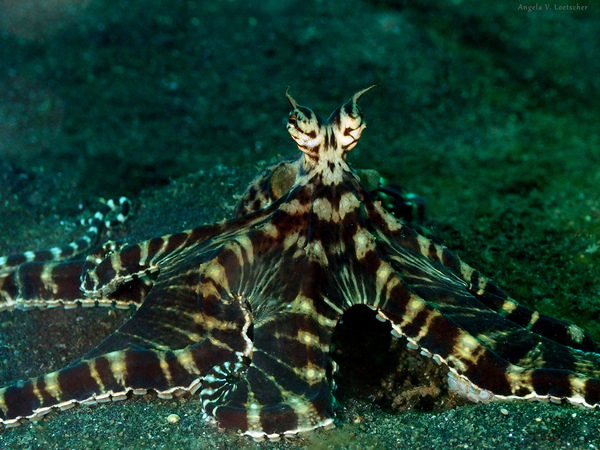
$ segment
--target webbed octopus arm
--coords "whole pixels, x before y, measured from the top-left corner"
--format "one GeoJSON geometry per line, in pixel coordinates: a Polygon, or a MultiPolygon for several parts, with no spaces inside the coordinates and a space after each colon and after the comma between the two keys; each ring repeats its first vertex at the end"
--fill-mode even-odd
{"type": "Polygon", "coordinates": [[[476,271],[472,269],[442,245],[433,242],[396,220],[375,204],[365,201],[371,231],[372,251],[385,256],[380,260],[377,277],[386,279],[378,288],[379,295],[367,303],[378,311],[379,317],[390,321],[394,335],[407,337],[409,348],[420,350],[422,354],[448,366],[452,385],[473,400],[486,401],[492,399],[547,399],[555,401],[565,399],[571,402],[593,407],[600,398],[600,356],[582,351],[594,346],[590,336],[574,325],[544,316],[519,305],[476,271]]]}

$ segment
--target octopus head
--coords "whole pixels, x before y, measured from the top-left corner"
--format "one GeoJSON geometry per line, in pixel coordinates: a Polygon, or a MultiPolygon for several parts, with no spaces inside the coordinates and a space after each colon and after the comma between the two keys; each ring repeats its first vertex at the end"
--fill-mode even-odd
{"type": "Polygon", "coordinates": [[[374,85],[356,93],[345,103],[336,109],[326,121],[322,120],[309,108],[299,105],[286,91],[286,96],[292,107],[288,120],[287,129],[297,144],[300,150],[310,158],[316,160],[329,157],[345,158],[345,153],[355,147],[366,125],[364,121],[362,112],[356,101],[374,85]]]}

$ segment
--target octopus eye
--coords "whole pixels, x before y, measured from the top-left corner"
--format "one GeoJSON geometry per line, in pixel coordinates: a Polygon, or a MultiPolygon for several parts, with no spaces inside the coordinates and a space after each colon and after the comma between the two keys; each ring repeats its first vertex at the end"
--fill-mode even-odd
{"type": "Polygon", "coordinates": [[[288,123],[293,126],[296,127],[297,125],[297,117],[295,115],[291,115],[288,120],[288,123]]]}
{"type": "Polygon", "coordinates": [[[363,121],[363,115],[362,111],[358,105],[354,105],[356,109],[351,116],[352,122],[358,125],[357,126],[357,127],[362,125],[363,121]]]}

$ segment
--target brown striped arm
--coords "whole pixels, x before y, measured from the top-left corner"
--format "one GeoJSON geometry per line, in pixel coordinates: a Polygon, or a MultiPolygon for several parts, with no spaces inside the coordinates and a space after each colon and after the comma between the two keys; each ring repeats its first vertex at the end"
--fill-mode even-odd
{"type": "Polygon", "coordinates": [[[26,310],[34,308],[41,308],[61,306],[70,307],[75,307],[77,303],[86,300],[79,290],[79,281],[84,261],[72,261],[74,262],[54,263],[30,262],[21,265],[5,279],[7,285],[2,289],[5,293],[10,291],[11,301],[10,307],[26,310]],[[10,290],[8,284],[12,285],[10,290]]]}
{"type": "Polygon", "coordinates": [[[427,245],[430,257],[429,261],[433,266],[437,266],[449,273],[448,278],[465,287],[469,294],[467,297],[478,299],[474,303],[478,309],[485,313],[495,313],[495,315],[505,319],[501,322],[510,322],[531,332],[562,345],[585,351],[596,351],[596,346],[590,334],[581,328],[571,323],[545,315],[521,305],[509,297],[493,283],[477,271],[463,262],[444,246],[425,241],[419,236],[421,250],[427,245]]]}
{"type": "MultiPolygon", "coordinates": [[[[149,390],[155,390],[161,398],[169,398],[180,390],[193,393],[199,388],[201,379],[214,367],[229,362],[238,362],[243,354],[248,354],[250,343],[247,333],[250,326],[250,315],[240,299],[225,302],[219,297],[207,298],[198,306],[196,290],[178,290],[172,295],[168,282],[183,281],[183,276],[178,280],[172,278],[163,284],[157,282],[153,288],[153,301],[142,306],[126,324],[81,359],[56,372],[0,389],[0,422],[9,427],[17,425],[24,419],[36,420],[54,408],[63,410],[79,404],[89,404],[126,399],[129,393],[143,395],[149,390]]],[[[180,266],[178,274],[185,270],[180,266]]]]}
{"type": "Polygon", "coordinates": [[[201,398],[206,414],[222,428],[239,430],[257,440],[268,439],[274,440],[317,428],[333,426],[333,399],[326,371],[332,328],[320,324],[317,314],[283,312],[254,327],[253,351],[248,361],[235,364],[228,363],[216,366],[205,378],[202,385],[201,398]]]}
{"type": "Polygon", "coordinates": [[[206,343],[202,343],[193,348],[174,351],[159,351],[143,349],[133,349],[113,352],[90,360],[81,360],[61,370],[11,386],[0,389],[0,423],[7,427],[17,426],[25,419],[38,420],[53,409],[65,410],[77,405],[90,405],[112,401],[126,400],[128,394],[143,395],[150,390],[155,390],[160,398],[172,398],[173,394],[184,391],[193,393],[198,387],[201,368],[208,355],[211,359],[226,358],[230,356],[206,343]]]}
{"type": "Polygon", "coordinates": [[[54,247],[45,250],[27,251],[6,256],[0,256],[0,275],[14,271],[22,264],[29,262],[41,262],[60,261],[71,258],[88,250],[96,243],[102,230],[115,227],[126,221],[131,215],[131,201],[125,197],[122,197],[117,200],[100,200],[105,205],[103,210],[96,212],[94,216],[90,219],[81,221],[81,224],[90,226],[84,236],[69,243],[62,246],[54,247]]]}
{"type": "Polygon", "coordinates": [[[50,308],[60,306],[66,308],[102,306],[126,309],[132,305],[136,307],[139,306],[151,287],[151,281],[144,278],[135,279],[106,296],[91,298],[85,295],[80,289],[81,274],[85,264],[85,261],[70,261],[68,262],[48,263],[34,262],[22,264],[13,272],[0,277],[0,289],[3,295],[0,304],[0,310],[15,308],[25,310],[50,308]]]}
{"type": "Polygon", "coordinates": [[[94,245],[103,229],[118,226],[129,218],[131,211],[131,202],[124,196],[117,200],[100,201],[105,205],[104,210],[96,213],[92,219],[80,221],[89,226],[85,235],[69,244],[40,251],[28,251],[0,257],[0,310],[16,308],[24,309],[52,307],[56,306],[75,307],[78,303],[88,307],[97,304],[112,305],[114,300],[97,299],[92,302],[78,291],[79,279],[83,269],[82,263],[58,263],[84,252],[94,245]]]}
{"type": "Polygon", "coordinates": [[[600,403],[600,356],[571,348],[519,324],[489,306],[491,293],[486,291],[474,292],[466,274],[472,274],[448,251],[403,228],[394,240],[379,238],[378,247],[386,255],[390,269],[380,270],[387,280],[378,291],[382,295],[370,305],[379,310],[379,317],[391,321],[394,335],[407,337],[409,348],[418,349],[424,356],[433,357],[435,361],[449,367],[452,386],[473,400],[484,401],[492,399],[547,399],[558,402],[563,399],[590,407],[600,403]]]}
{"type": "Polygon", "coordinates": [[[215,296],[227,302],[233,297],[244,301],[252,318],[252,326],[247,333],[252,343],[249,350],[239,361],[215,366],[202,383],[201,399],[207,416],[223,428],[237,430],[256,439],[274,439],[333,424],[332,399],[330,387],[326,372],[331,335],[339,316],[338,312],[330,308],[319,295],[328,279],[321,266],[305,258],[310,249],[306,239],[305,220],[299,220],[285,211],[276,210],[268,221],[229,241],[215,252],[213,259],[203,266],[203,277],[200,285],[201,305],[215,296]]]}
{"type": "MultiPolygon", "coordinates": [[[[247,318],[236,291],[217,289],[229,277],[234,277],[241,267],[233,261],[223,265],[219,264],[219,256],[227,246],[231,233],[264,216],[258,213],[220,224],[198,228],[177,234],[149,240],[139,245],[127,246],[104,259],[93,271],[94,276],[86,278],[87,282],[97,282],[99,286],[105,286],[116,278],[148,273],[147,263],[154,261],[159,270],[150,274],[155,279],[142,304],[130,320],[85,357],[89,358],[133,346],[158,349],[175,349],[184,348],[208,338],[215,339],[213,335],[220,332],[218,326],[229,330],[226,335],[239,340],[231,348],[234,353],[244,351],[240,345],[245,342],[242,330],[244,325],[238,321],[247,318]],[[201,286],[211,291],[203,294],[201,286]],[[220,304],[229,308],[222,311],[220,304]],[[214,296],[214,291],[220,292],[218,296],[214,296]],[[204,311],[212,305],[213,310],[204,311]]],[[[126,281],[108,297],[118,294],[131,285],[131,281],[126,281]]],[[[248,278],[249,282],[257,282],[252,278],[248,278]]]]}
{"type": "Polygon", "coordinates": [[[549,316],[521,305],[504,293],[490,281],[479,275],[477,271],[473,270],[468,291],[484,305],[517,325],[545,338],[549,339],[559,344],[587,352],[596,352],[598,348],[591,334],[584,329],[570,322],[549,316]]]}
{"type": "Polygon", "coordinates": [[[147,277],[155,280],[162,266],[176,264],[178,260],[184,258],[190,254],[197,253],[197,258],[202,258],[203,250],[228,238],[228,234],[262,218],[265,214],[262,210],[234,220],[211,225],[204,226],[165,236],[153,238],[137,244],[118,246],[114,243],[109,241],[95,253],[88,256],[83,273],[81,283],[81,290],[88,297],[104,297],[115,291],[123,284],[129,282],[133,279],[147,277]]]}
{"type": "Polygon", "coordinates": [[[517,326],[493,312],[486,313],[473,305],[467,292],[461,299],[455,291],[438,287],[415,289],[399,282],[392,288],[388,300],[378,306],[378,316],[391,322],[393,334],[398,337],[403,336],[408,339],[408,347],[420,351],[423,356],[430,357],[449,368],[449,387],[474,401],[507,400],[550,400],[556,402],[563,400],[593,408],[600,403],[600,359],[597,355],[571,349],[517,326]],[[427,300],[420,296],[415,291],[426,296],[427,300]]]}
{"type": "MultiPolygon", "coordinates": [[[[405,272],[412,267],[414,271],[412,277],[416,280],[424,276],[433,282],[459,285],[472,296],[478,299],[477,306],[483,311],[493,311],[514,324],[560,344],[585,351],[595,351],[597,347],[589,333],[581,328],[569,322],[551,317],[525,307],[513,300],[487,278],[461,260],[436,239],[431,239],[420,233],[421,229],[413,224],[408,224],[394,220],[383,208],[371,203],[372,208],[369,213],[369,222],[376,225],[371,231],[379,237],[379,244],[395,261],[396,266],[405,272]]],[[[408,279],[409,273],[402,273],[403,278],[408,279]]]]}
{"type": "MultiPolygon", "coordinates": [[[[74,261],[70,262],[25,262],[10,272],[0,274],[0,311],[15,308],[25,310],[61,306],[72,308],[80,304],[87,306],[93,306],[97,302],[90,302],[79,289],[80,279],[84,263],[83,261],[74,261]]],[[[98,299],[101,305],[104,299],[98,299]]],[[[104,303],[112,304],[112,301],[104,303]]]]}
{"type": "Polygon", "coordinates": [[[160,268],[160,264],[172,256],[180,253],[184,249],[190,250],[196,244],[219,232],[219,227],[212,226],[199,228],[151,239],[137,244],[117,246],[114,242],[108,242],[100,249],[87,257],[81,279],[80,289],[88,297],[93,298],[106,297],[119,289],[119,287],[136,279],[155,280],[160,268]]]}

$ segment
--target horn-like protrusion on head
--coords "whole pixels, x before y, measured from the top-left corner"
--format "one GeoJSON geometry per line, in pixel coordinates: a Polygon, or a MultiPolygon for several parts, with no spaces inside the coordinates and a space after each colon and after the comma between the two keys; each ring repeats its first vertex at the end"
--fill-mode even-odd
{"type": "Polygon", "coordinates": [[[366,125],[363,120],[362,112],[357,102],[360,97],[376,85],[373,85],[356,93],[345,103],[336,109],[327,120],[323,121],[309,108],[297,104],[289,93],[289,87],[286,91],[286,97],[293,109],[290,113],[288,120],[287,128],[292,137],[296,142],[300,150],[311,157],[315,161],[328,153],[335,154],[342,159],[346,158],[345,153],[355,147],[366,125]]]}
{"type": "Polygon", "coordinates": [[[285,94],[289,102],[293,109],[297,109],[298,107],[298,106],[295,100],[289,94],[289,87],[287,87],[286,92],[285,94]]]}
{"type": "Polygon", "coordinates": [[[295,141],[302,152],[317,155],[319,151],[319,147],[324,138],[325,132],[317,115],[309,108],[300,105],[288,94],[289,88],[286,91],[286,96],[293,109],[289,114],[287,128],[290,134],[295,141]]]}
{"type": "Polygon", "coordinates": [[[363,131],[366,127],[361,110],[357,103],[358,99],[365,93],[377,85],[373,85],[356,93],[343,105],[334,112],[328,121],[335,125],[336,136],[341,148],[344,153],[355,147],[363,131]]]}
{"type": "Polygon", "coordinates": [[[377,84],[374,84],[354,94],[351,98],[352,103],[356,103],[361,96],[368,91],[377,86],[377,84]]]}

